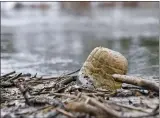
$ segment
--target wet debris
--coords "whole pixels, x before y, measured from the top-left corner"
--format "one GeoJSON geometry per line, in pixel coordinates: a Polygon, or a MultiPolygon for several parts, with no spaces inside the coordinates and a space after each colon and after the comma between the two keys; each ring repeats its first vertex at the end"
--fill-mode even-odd
{"type": "MultiPolygon", "coordinates": [[[[40,77],[36,74],[32,76],[30,73],[25,74],[21,73],[17,73],[14,71],[1,76],[1,118],[38,118],[42,117],[47,118],[104,118],[158,118],[159,110],[159,97],[158,99],[159,94],[156,89],[151,89],[147,86],[136,86],[140,84],[133,84],[133,85],[125,83],[125,84],[122,88],[115,91],[108,90],[99,88],[90,89],[81,85],[77,82],[77,75],[71,75],[80,70],[76,70],[76,71],[65,75],[60,77],[40,77]]],[[[120,76],[116,76],[117,79],[120,76]]]]}

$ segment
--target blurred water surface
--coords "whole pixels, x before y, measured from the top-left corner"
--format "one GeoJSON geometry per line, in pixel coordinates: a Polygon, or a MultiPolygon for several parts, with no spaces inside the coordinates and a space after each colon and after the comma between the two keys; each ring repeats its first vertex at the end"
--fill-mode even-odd
{"type": "Polygon", "coordinates": [[[123,9],[118,8],[112,9],[94,9],[78,11],[62,10],[57,8],[45,11],[39,10],[26,9],[18,10],[13,10],[8,12],[2,13],[1,22],[1,72],[6,73],[15,70],[18,72],[28,73],[28,72],[33,74],[38,73],[38,75],[61,75],[64,73],[70,72],[80,68],[87,57],[92,50],[93,49],[98,46],[102,46],[121,52],[128,59],[129,65],[129,70],[128,74],[137,74],[149,76],[156,75],[158,76],[159,69],[158,65],[159,59],[159,41],[158,37],[159,33],[158,16],[158,9],[144,9],[136,8],[138,9],[128,8],[123,9]]]}

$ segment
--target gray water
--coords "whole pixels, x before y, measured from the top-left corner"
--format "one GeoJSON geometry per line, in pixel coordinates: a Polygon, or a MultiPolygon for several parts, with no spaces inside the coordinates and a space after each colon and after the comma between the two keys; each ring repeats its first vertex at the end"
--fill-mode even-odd
{"type": "Polygon", "coordinates": [[[158,65],[159,61],[159,41],[158,37],[159,33],[158,18],[158,9],[133,9],[129,8],[123,9],[116,9],[93,9],[85,11],[71,11],[56,9],[47,11],[33,10],[28,9],[20,10],[13,10],[8,12],[2,13],[1,22],[1,72],[6,73],[15,70],[18,72],[29,73],[33,74],[38,73],[38,75],[62,75],[65,73],[71,72],[80,68],[85,60],[89,54],[95,47],[99,46],[103,46],[112,49],[121,53],[128,59],[129,65],[129,69],[128,74],[138,74],[148,76],[158,75],[159,69],[158,65]]]}

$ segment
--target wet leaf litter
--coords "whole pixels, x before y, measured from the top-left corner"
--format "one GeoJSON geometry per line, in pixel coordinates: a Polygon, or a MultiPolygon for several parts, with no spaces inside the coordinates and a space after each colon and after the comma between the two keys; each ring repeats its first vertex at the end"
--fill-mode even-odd
{"type": "Polygon", "coordinates": [[[1,75],[1,118],[23,118],[37,118],[41,117],[48,118],[114,118],[147,118],[145,117],[154,118],[158,118],[159,110],[159,87],[157,83],[153,82],[153,77],[147,80],[144,78],[125,75],[127,66],[126,60],[120,55],[116,53],[109,53],[113,50],[107,50],[101,47],[95,48],[89,56],[84,64],[81,69],[76,70],[73,72],[57,77],[49,77],[41,76],[22,73],[16,73],[16,71],[11,72],[1,75]],[[94,59],[98,59],[101,64],[97,64],[98,62],[94,59]],[[101,66],[104,62],[107,67],[101,66]],[[116,66],[117,62],[120,66],[116,66]],[[92,53],[96,51],[99,53],[92,53]],[[123,60],[116,60],[121,58],[123,60]],[[87,81],[89,84],[85,85],[87,81]],[[94,57],[97,55],[99,58],[94,57]],[[119,70],[116,68],[121,67],[119,70]],[[83,81],[86,81],[84,85],[83,81]],[[106,61],[110,60],[110,62],[106,61]],[[102,51],[103,53],[99,52],[102,51]]]}

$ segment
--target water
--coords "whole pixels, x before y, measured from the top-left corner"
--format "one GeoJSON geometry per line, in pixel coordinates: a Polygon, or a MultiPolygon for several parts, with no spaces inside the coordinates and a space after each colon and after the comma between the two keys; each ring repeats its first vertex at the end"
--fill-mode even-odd
{"type": "Polygon", "coordinates": [[[159,42],[158,37],[159,33],[158,18],[158,9],[121,9],[117,8],[113,9],[94,9],[79,11],[74,11],[61,10],[57,8],[57,9],[46,11],[34,10],[26,9],[18,11],[19,10],[13,10],[2,14],[1,39],[1,72],[6,73],[15,70],[18,72],[29,73],[33,74],[38,73],[38,75],[59,75],[76,70],[81,67],[83,63],[89,54],[95,47],[99,46],[103,46],[120,52],[128,59],[129,65],[129,69],[128,74],[138,74],[148,76],[154,75],[158,76],[159,69],[158,65],[159,59],[159,42]]]}

